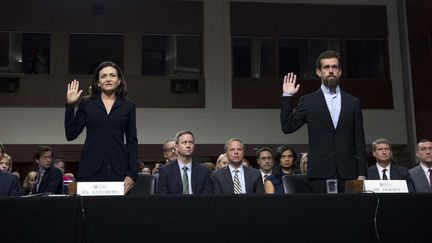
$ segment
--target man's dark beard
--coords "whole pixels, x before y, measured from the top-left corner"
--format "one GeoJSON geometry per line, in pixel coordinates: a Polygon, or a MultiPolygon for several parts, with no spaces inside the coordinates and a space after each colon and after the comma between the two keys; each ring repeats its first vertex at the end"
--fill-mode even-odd
{"type": "Polygon", "coordinates": [[[336,88],[339,84],[339,79],[335,76],[330,76],[323,80],[325,82],[323,82],[326,87],[329,88],[331,93],[336,93],[336,88]],[[332,78],[332,79],[329,78],[333,77],[332,78]]]}

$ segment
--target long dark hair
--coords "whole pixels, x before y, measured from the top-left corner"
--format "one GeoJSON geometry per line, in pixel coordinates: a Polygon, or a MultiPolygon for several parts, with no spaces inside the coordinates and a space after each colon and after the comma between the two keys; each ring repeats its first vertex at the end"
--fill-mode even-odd
{"type": "Polygon", "coordinates": [[[120,97],[124,98],[127,97],[127,85],[123,73],[121,69],[118,65],[113,62],[109,61],[104,61],[96,68],[94,73],[93,76],[91,87],[90,95],[94,97],[101,94],[101,90],[99,86],[98,87],[99,77],[99,73],[103,68],[108,67],[113,67],[117,72],[118,78],[120,79],[120,83],[115,92],[116,97],[120,97]]]}
{"type": "Polygon", "coordinates": [[[297,159],[298,157],[296,152],[294,148],[289,145],[285,144],[283,145],[281,145],[276,149],[274,157],[275,164],[273,168],[273,172],[276,177],[276,178],[281,179],[284,174],[282,172],[282,168],[280,165],[280,160],[283,152],[287,151],[288,150],[292,152],[293,156],[293,164],[291,168],[291,172],[292,174],[296,174],[299,173],[299,169],[297,167],[297,159]]]}

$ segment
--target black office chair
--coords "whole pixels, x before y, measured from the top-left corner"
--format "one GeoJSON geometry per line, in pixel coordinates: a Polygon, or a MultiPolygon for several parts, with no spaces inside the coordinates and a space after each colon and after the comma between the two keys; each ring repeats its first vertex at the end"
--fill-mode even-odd
{"type": "Polygon", "coordinates": [[[156,179],[157,178],[152,175],[143,174],[139,174],[135,183],[134,187],[129,191],[128,195],[135,195],[133,196],[142,195],[154,195],[156,192],[156,179]]]}
{"type": "Polygon", "coordinates": [[[289,175],[286,175],[282,177],[283,186],[284,190],[284,193],[310,193],[311,191],[307,178],[305,174],[293,174],[289,175]]]}

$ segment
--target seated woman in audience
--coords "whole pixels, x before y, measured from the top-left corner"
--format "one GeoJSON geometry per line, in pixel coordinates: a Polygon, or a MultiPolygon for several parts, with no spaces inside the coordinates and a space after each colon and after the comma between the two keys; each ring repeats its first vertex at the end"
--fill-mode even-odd
{"type": "Polygon", "coordinates": [[[12,160],[10,156],[8,154],[4,153],[0,155],[0,170],[5,172],[9,172],[10,173],[12,169],[12,160]]]}
{"type": "Polygon", "coordinates": [[[293,148],[288,145],[281,145],[276,149],[274,159],[275,163],[272,174],[268,177],[264,183],[264,188],[266,193],[271,194],[284,194],[282,179],[284,175],[294,174],[298,174],[299,170],[296,167],[297,153],[293,148]]]}
{"type": "Polygon", "coordinates": [[[226,154],[227,153],[223,153],[222,155],[221,153],[217,160],[216,165],[216,170],[219,169],[223,168],[227,166],[229,161],[228,162],[228,158],[226,154]]]}
{"type": "Polygon", "coordinates": [[[37,173],[36,171],[30,171],[25,178],[23,184],[23,195],[27,195],[31,194],[34,187],[36,183],[36,179],[37,173]]]}
{"type": "Polygon", "coordinates": [[[307,172],[307,164],[308,162],[307,153],[303,153],[300,159],[300,171],[302,174],[306,174],[307,172]]]}

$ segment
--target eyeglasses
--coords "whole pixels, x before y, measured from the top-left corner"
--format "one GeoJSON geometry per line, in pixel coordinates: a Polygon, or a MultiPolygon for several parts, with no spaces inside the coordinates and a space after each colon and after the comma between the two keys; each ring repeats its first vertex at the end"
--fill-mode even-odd
{"type": "Polygon", "coordinates": [[[52,159],[52,155],[48,155],[50,156],[41,156],[40,159],[45,160],[52,159]]]}
{"type": "Polygon", "coordinates": [[[323,69],[321,70],[328,71],[331,69],[336,71],[340,69],[340,66],[336,65],[331,65],[333,66],[328,65],[323,66],[321,68],[323,69]]]}
{"type": "Polygon", "coordinates": [[[166,148],[165,151],[166,152],[175,152],[176,151],[176,147],[168,147],[170,148],[166,148]]]}
{"type": "Polygon", "coordinates": [[[272,160],[272,157],[263,157],[259,158],[260,160],[265,161],[267,160],[270,161],[272,160]]]}

